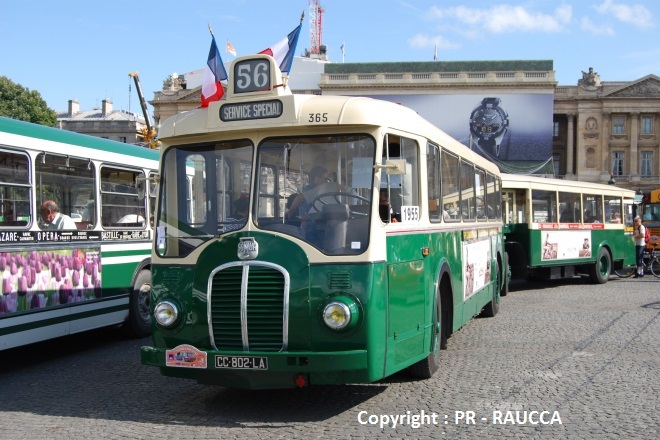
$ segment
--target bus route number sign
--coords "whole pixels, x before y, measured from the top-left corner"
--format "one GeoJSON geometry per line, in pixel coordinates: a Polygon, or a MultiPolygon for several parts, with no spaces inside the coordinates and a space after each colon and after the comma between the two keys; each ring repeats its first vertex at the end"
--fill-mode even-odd
{"type": "Polygon", "coordinates": [[[261,58],[259,59],[249,59],[235,63],[234,68],[233,82],[234,86],[234,94],[244,93],[263,91],[271,91],[271,72],[269,60],[261,58]]]}

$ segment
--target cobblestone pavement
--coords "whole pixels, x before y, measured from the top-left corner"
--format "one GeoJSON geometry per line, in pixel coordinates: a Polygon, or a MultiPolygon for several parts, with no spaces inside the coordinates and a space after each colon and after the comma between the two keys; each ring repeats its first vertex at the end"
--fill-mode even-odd
{"type": "Polygon", "coordinates": [[[656,439],[660,428],[660,280],[647,276],[643,279],[612,279],[605,285],[595,286],[578,279],[549,283],[525,283],[514,285],[495,319],[475,319],[449,339],[449,349],[443,352],[442,369],[429,381],[414,381],[402,372],[377,384],[311,387],[300,390],[242,391],[200,385],[191,381],[162,377],[156,369],[139,364],[139,348],[151,340],[125,340],[118,331],[97,331],[0,353],[0,439],[184,439],[305,438],[477,438],[656,439]]]}

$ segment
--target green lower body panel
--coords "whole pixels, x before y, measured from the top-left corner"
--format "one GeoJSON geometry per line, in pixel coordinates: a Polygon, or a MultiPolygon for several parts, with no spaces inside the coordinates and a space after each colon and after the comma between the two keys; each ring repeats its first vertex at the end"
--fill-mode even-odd
{"type": "Polygon", "coordinates": [[[382,378],[380,373],[369,373],[367,350],[359,350],[319,353],[319,352],[247,352],[205,351],[197,353],[197,358],[203,358],[205,362],[190,363],[191,366],[171,366],[167,356],[172,356],[172,350],[158,349],[151,347],[141,347],[141,364],[159,367],[162,375],[197,380],[199,383],[246,389],[286,388],[301,387],[310,385],[331,384],[360,383],[372,382],[382,378]],[[241,368],[236,365],[246,366],[242,361],[248,358],[250,365],[241,368]],[[237,362],[233,368],[232,362],[237,362]]]}

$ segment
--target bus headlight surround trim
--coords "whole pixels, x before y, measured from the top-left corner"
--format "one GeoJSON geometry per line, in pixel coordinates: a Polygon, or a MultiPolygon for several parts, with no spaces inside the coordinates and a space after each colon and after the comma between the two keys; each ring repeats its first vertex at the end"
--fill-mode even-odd
{"type": "Polygon", "coordinates": [[[322,319],[326,326],[332,330],[337,331],[345,331],[356,326],[359,320],[359,309],[356,303],[351,298],[343,296],[332,297],[323,308],[322,313],[322,319]]]}
{"type": "Polygon", "coordinates": [[[153,315],[155,320],[160,326],[168,328],[174,326],[178,320],[179,314],[179,310],[177,306],[172,302],[167,300],[158,302],[155,306],[153,315]]]}

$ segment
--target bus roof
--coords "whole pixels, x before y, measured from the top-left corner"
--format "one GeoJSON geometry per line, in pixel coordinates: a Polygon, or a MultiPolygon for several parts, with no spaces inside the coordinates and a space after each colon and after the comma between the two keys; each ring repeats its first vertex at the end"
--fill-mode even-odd
{"type": "Polygon", "coordinates": [[[220,108],[228,102],[232,103],[237,100],[213,102],[206,108],[201,108],[178,114],[167,119],[160,127],[159,140],[170,145],[177,142],[176,138],[192,136],[217,135],[224,132],[233,132],[233,136],[244,136],[240,132],[253,133],[257,131],[296,128],[308,129],[331,128],[344,126],[353,130],[360,127],[384,127],[420,135],[454,153],[469,160],[494,174],[500,174],[497,166],[471,150],[409,108],[395,103],[366,97],[317,95],[295,95],[290,93],[277,97],[282,103],[283,111],[281,117],[222,122],[219,116],[220,108]],[[310,114],[328,114],[328,120],[321,123],[309,120],[310,114]]]}
{"type": "Polygon", "coordinates": [[[501,173],[502,189],[555,189],[560,191],[575,192],[595,192],[606,195],[615,195],[630,198],[635,198],[635,191],[614,186],[596,183],[533,176],[517,174],[501,173]]]}
{"type": "Polygon", "coordinates": [[[159,155],[158,151],[142,147],[87,135],[18,120],[0,117],[0,132],[10,133],[15,135],[28,137],[69,144],[114,153],[123,154],[153,160],[158,160],[159,155]]]}

